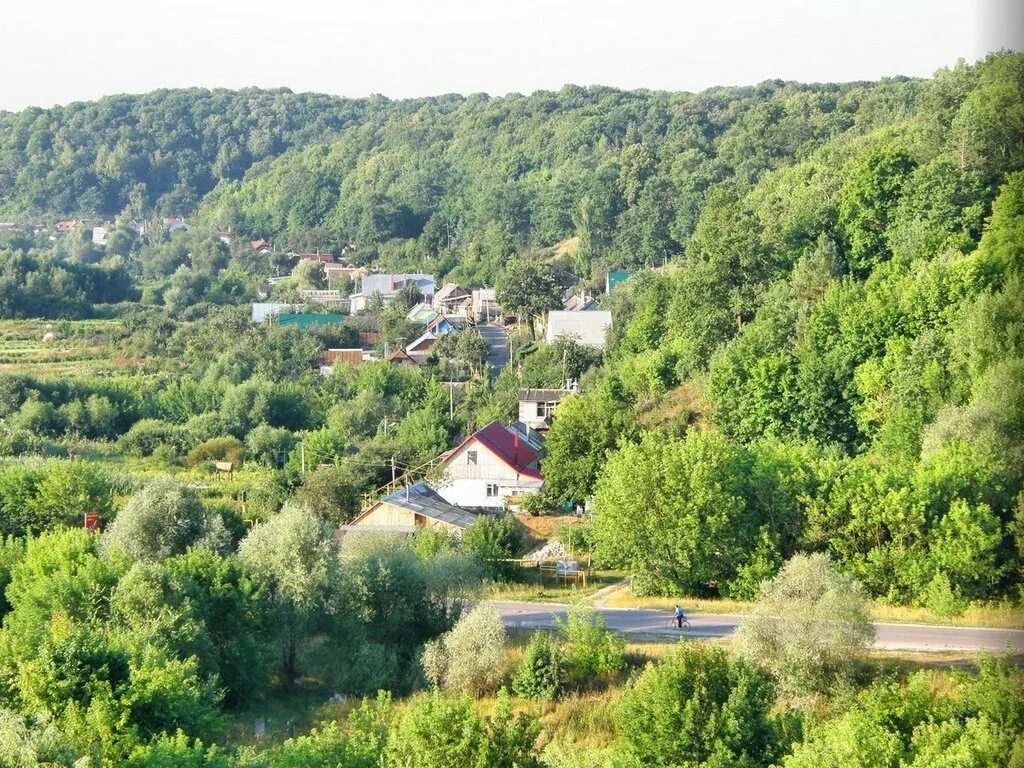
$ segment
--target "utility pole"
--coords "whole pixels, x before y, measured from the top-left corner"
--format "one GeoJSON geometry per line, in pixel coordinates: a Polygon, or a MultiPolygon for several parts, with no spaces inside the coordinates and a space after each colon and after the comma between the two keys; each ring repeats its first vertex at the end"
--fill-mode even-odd
{"type": "Polygon", "coordinates": [[[303,476],[306,472],[306,464],[305,445],[303,440],[300,444],[301,469],[301,473],[303,476]]]}
{"type": "Polygon", "coordinates": [[[393,454],[390,459],[392,482],[393,483],[395,482],[397,477],[396,472],[396,468],[395,457],[393,454]]]}

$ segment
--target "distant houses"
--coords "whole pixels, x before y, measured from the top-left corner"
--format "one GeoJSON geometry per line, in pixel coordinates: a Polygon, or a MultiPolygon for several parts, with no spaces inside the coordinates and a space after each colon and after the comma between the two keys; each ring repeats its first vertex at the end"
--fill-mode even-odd
{"type": "Polygon", "coordinates": [[[545,339],[549,344],[562,337],[574,337],[580,344],[594,348],[603,350],[606,344],[608,331],[612,328],[612,313],[606,310],[572,311],[559,310],[548,312],[545,330],[545,339]]]}
{"type": "Polygon", "coordinates": [[[435,293],[435,279],[433,275],[425,274],[396,274],[370,273],[362,276],[360,290],[356,293],[351,294],[351,312],[356,313],[365,311],[369,299],[375,294],[379,294],[386,305],[393,300],[400,290],[410,285],[414,285],[418,289],[425,300],[432,301],[435,293]]]}

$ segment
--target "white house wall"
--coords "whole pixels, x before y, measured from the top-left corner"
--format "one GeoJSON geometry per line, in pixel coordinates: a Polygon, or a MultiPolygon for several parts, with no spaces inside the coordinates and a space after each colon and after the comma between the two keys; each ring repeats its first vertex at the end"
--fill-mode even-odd
{"type": "Polygon", "coordinates": [[[499,509],[505,507],[505,497],[537,492],[535,478],[523,477],[499,457],[478,442],[473,441],[458,450],[446,463],[442,477],[434,485],[436,491],[449,503],[462,507],[499,509]],[[498,484],[498,494],[495,498],[486,496],[487,483],[498,484]],[[477,464],[468,464],[467,454],[474,449],[477,453],[477,464]]]}

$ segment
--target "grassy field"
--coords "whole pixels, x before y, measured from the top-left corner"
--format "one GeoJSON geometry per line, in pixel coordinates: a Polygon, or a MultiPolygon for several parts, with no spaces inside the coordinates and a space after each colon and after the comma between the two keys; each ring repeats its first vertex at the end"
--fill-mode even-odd
{"type": "Polygon", "coordinates": [[[579,598],[592,596],[598,591],[621,581],[622,574],[614,571],[596,571],[588,581],[586,586],[548,576],[542,578],[538,571],[526,570],[522,582],[502,583],[490,583],[485,586],[484,597],[497,600],[514,600],[532,602],[572,602],[579,598]]]}
{"type": "MultiPolygon", "coordinates": [[[[1024,628],[1024,608],[1003,603],[971,605],[961,616],[938,616],[924,608],[876,603],[872,607],[872,615],[875,621],[887,623],[912,623],[949,626],[968,626],[1003,628],[1024,628]]],[[[636,596],[626,585],[621,589],[615,591],[602,601],[607,607],[632,608],[648,608],[670,611],[678,604],[682,604],[688,612],[698,613],[741,614],[749,610],[752,603],[737,600],[678,597],[652,597],[636,596]]]]}
{"type": "Polygon", "coordinates": [[[122,356],[115,343],[124,331],[119,320],[52,321],[38,320],[0,320],[0,371],[13,372],[35,375],[56,376],[101,375],[147,367],[143,361],[122,356]],[[51,328],[56,338],[51,342],[43,342],[43,335],[51,328]]]}

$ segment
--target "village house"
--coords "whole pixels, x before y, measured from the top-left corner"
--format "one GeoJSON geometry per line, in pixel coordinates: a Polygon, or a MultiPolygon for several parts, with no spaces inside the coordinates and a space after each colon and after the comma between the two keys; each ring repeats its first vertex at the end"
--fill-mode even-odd
{"type": "Polygon", "coordinates": [[[250,242],[249,244],[251,249],[260,254],[264,254],[270,252],[272,248],[271,243],[263,239],[258,239],[250,242]]]}
{"type": "Polygon", "coordinates": [[[488,322],[501,319],[502,311],[496,300],[495,288],[482,288],[473,290],[471,296],[471,312],[473,319],[477,322],[488,322]]]}
{"type": "Polygon", "coordinates": [[[563,297],[563,310],[573,312],[597,310],[597,305],[596,300],[592,297],[584,293],[578,294],[570,292],[563,297]]]}
{"type": "Polygon", "coordinates": [[[425,300],[432,301],[435,291],[435,279],[433,275],[425,274],[394,274],[374,273],[364,275],[361,280],[360,291],[351,295],[351,311],[355,313],[364,311],[370,298],[376,293],[380,295],[385,304],[393,300],[399,291],[408,285],[416,285],[425,300]]]}
{"type": "Polygon", "coordinates": [[[538,467],[539,461],[537,453],[527,445],[516,430],[504,427],[495,420],[462,441],[459,446],[442,455],[439,471],[441,479],[435,482],[437,493],[448,502],[464,508],[500,510],[516,508],[524,496],[539,492],[543,486],[543,479],[538,467]]]}
{"type": "Polygon", "coordinates": [[[469,322],[466,317],[458,315],[452,315],[438,314],[426,322],[426,329],[436,336],[444,335],[462,330],[469,327],[469,322]]]}
{"type": "Polygon", "coordinates": [[[191,228],[183,217],[177,216],[163,218],[163,223],[166,227],[169,234],[173,234],[177,232],[188,232],[191,228]]]}
{"type": "Polygon", "coordinates": [[[347,525],[342,526],[338,532],[342,534],[353,531],[385,531],[412,534],[419,528],[434,528],[458,536],[476,520],[478,515],[449,503],[436,491],[422,481],[397,490],[370,506],[347,525]]]}
{"type": "Polygon", "coordinates": [[[420,363],[404,350],[400,348],[391,352],[387,358],[389,363],[402,366],[416,366],[420,363]]]}
{"type": "Polygon", "coordinates": [[[612,315],[610,311],[602,310],[578,311],[561,311],[549,311],[545,325],[545,339],[549,344],[562,337],[572,337],[582,345],[602,350],[605,348],[607,333],[612,326],[612,315]]]}
{"type": "Polygon", "coordinates": [[[457,284],[449,282],[445,284],[434,294],[432,306],[437,312],[449,315],[459,315],[468,316],[472,302],[472,295],[457,284]]]}
{"type": "Polygon", "coordinates": [[[375,359],[373,353],[359,348],[335,348],[322,351],[319,356],[319,373],[323,376],[329,376],[336,365],[343,364],[355,367],[375,359]]]}
{"type": "Polygon", "coordinates": [[[528,388],[518,390],[519,406],[518,411],[520,422],[534,430],[545,430],[550,427],[551,419],[559,402],[573,391],[569,389],[534,389],[528,388]]]}
{"type": "Polygon", "coordinates": [[[92,228],[91,240],[94,245],[105,246],[107,243],[109,231],[107,227],[103,226],[97,226],[92,228]]]}
{"type": "Polygon", "coordinates": [[[419,337],[407,345],[405,349],[406,354],[419,364],[423,363],[426,359],[431,349],[436,342],[437,336],[429,331],[426,331],[419,337]]]}
{"type": "Polygon", "coordinates": [[[304,302],[339,307],[344,311],[345,307],[341,305],[348,305],[348,299],[343,299],[339,291],[335,290],[311,289],[301,291],[301,296],[304,302]]]}
{"type": "Polygon", "coordinates": [[[433,320],[438,314],[429,303],[421,302],[415,305],[407,312],[406,319],[412,322],[416,322],[427,323],[433,320]]]}
{"type": "Polygon", "coordinates": [[[273,318],[279,313],[299,309],[301,305],[286,303],[263,302],[251,304],[251,322],[256,323],[261,323],[273,318]]]}
{"type": "Polygon", "coordinates": [[[346,263],[332,263],[324,265],[324,274],[329,287],[347,278],[354,281],[366,273],[366,269],[362,267],[356,267],[346,263]]]}
{"type": "Polygon", "coordinates": [[[321,253],[318,249],[315,253],[288,254],[297,257],[299,262],[318,262],[322,264],[329,264],[334,262],[334,256],[329,253],[321,253]]]}

